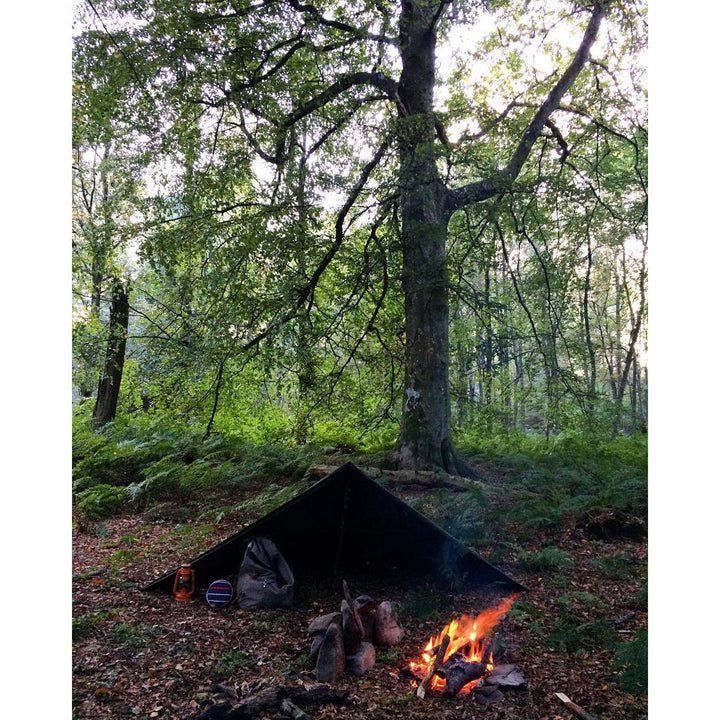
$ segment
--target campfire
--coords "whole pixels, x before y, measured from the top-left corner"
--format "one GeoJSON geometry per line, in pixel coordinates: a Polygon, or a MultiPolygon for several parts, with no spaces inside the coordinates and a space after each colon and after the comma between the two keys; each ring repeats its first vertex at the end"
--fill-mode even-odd
{"type": "Polygon", "coordinates": [[[492,631],[507,613],[519,595],[515,594],[476,616],[464,615],[448,623],[439,634],[432,636],[422,650],[420,659],[409,662],[409,669],[412,674],[418,697],[424,697],[429,689],[446,696],[466,694],[484,686],[486,681],[492,686],[519,686],[525,682],[514,665],[496,666],[491,635],[492,631]]]}

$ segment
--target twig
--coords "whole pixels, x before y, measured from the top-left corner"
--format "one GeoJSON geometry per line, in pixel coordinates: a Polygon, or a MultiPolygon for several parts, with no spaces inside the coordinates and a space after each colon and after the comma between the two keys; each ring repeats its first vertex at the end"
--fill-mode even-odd
{"type": "Polygon", "coordinates": [[[563,693],[554,693],[564,704],[567,709],[571,711],[583,720],[602,720],[597,716],[593,715],[574,703],[563,693]]]}

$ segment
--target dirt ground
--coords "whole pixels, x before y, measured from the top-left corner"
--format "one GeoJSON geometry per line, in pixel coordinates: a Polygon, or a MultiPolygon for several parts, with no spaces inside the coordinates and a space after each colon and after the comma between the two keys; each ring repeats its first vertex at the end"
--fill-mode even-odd
{"type": "MultiPolygon", "coordinates": [[[[140,589],[147,583],[237,531],[245,518],[230,514],[220,518],[202,509],[209,506],[207,499],[203,507],[167,507],[76,526],[73,533],[73,719],[110,718],[153,718],[187,720],[198,717],[217,700],[237,701],[216,691],[219,684],[242,698],[274,685],[312,685],[315,677],[304,661],[309,650],[308,623],[319,615],[339,609],[340,587],[299,587],[292,610],[238,610],[231,606],[214,610],[201,597],[189,605],[176,602],[172,595],[148,593],[140,589]]],[[[502,545],[479,548],[479,552],[500,568],[529,589],[499,628],[506,646],[504,662],[516,663],[528,682],[524,688],[504,691],[503,701],[485,708],[470,696],[417,698],[405,669],[428,640],[456,615],[482,612],[492,600],[477,594],[439,595],[424,587],[402,588],[378,578],[362,587],[350,586],[354,595],[367,594],[398,603],[406,637],[398,648],[378,649],[376,665],[361,678],[343,677],[335,686],[349,693],[344,704],[308,707],[311,718],[412,718],[416,719],[567,720],[574,717],[554,694],[559,691],[604,720],[644,720],[647,716],[647,697],[633,695],[620,688],[608,644],[629,640],[638,628],[647,627],[646,604],[636,598],[647,577],[647,542],[592,540],[581,527],[567,527],[534,534],[508,549],[502,545]],[[529,554],[551,545],[571,555],[572,569],[530,569],[515,556],[518,544],[529,554]],[[602,644],[590,639],[577,647],[577,632],[562,639],[563,622],[576,629],[601,621],[615,635],[602,644]]],[[[257,717],[282,718],[281,712],[269,711],[257,717]]]]}

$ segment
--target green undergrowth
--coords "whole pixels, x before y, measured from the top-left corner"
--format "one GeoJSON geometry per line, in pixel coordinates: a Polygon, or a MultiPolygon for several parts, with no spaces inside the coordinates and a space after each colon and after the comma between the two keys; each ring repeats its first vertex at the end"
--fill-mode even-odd
{"type": "Polygon", "coordinates": [[[409,505],[431,519],[450,534],[469,545],[482,545],[488,538],[488,531],[484,519],[487,514],[488,506],[487,494],[481,486],[462,493],[458,493],[447,490],[439,490],[431,494],[422,494],[407,501],[409,505]]]}
{"type": "Polygon", "coordinates": [[[604,513],[619,516],[647,519],[647,436],[641,435],[603,439],[588,435],[570,435],[547,439],[515,433],[508,433],[477,441],[471,446],[463,447],[462,452],[487,473],[502,480],[490,485],[492,494],[502,498],[503,515],[510,504],[510,518],[528,533],[558,527],[566,521],[604,513]]]}
{"type": "Polygon", "coordinates": [[[621,687],[629,692],[638,695],[648,694],[648,629],[641,628],[635,634],[632,639],[619,645],[613,660],[613,668],[618,671],[617,681],[621,687]]]}
{"type": "Polygon", "coordinates": [[[81,515],[88,520],[98,520],[125,510],[144,510],[165,501],[180,501],[200,498],[209,491],[230,491],[264,487],[265,496],[255,500],[259,508],[270,507],[279,497],[280,503],[294,494],[284,488],[284,484],[296,484],[327,449],[270,442],[262,445],[250,445],[235,438],[216,435],[206,438],[168,423],[145,423],[139,426],[111,423],[98,433],[91,430],[86,421],[77,417],[73,429],[73,491],[76,507],[81,515]]]}
{"type": "MultiPolygon", "coordinates": [[[[149,416],[122,419],[95,433],[83,416],[74,419],[72,480],[76,507],[84,518],[96,521],[125,510],[147,511],[166,502],[175,503],[204,497],[211,491],[243,491],[256,497],[209,512],[208,519],[234,513],[268,512],[297,493],[308,467],[317,463],[338,465],[351,460],[362,466],[377,463],[377,447],[370,456],[359,450],[318,445],[297,445],[274,437],[261,444],[250,444],[239,436],[214,434],[207,438],[187,425],[149,416]]],[[[520,543],[527,536],[594,513],[618,513],[645,521],[647,514],[647,438],[643,436],[604,438],[573,434],[548,439],[506,431],[489,437],[460,437],[458,444],[462,455],[479,469],[483,485],[466,493],[434,492],[419,497],[411,503],[460,540],[477,547],[486,546],[509,520],[514,526],[520,543]]]]}

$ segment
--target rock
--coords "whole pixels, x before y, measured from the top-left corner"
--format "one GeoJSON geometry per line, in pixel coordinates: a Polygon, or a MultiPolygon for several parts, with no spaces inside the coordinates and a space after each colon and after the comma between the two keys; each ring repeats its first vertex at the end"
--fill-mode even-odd
{"type": "Polygon", "coordinates": [[[344,646],[346,655],[353,655],[359,651],[363,637],[363,632],[362,625],[358,625],[357,618],[347,601],[343,600],[341,604],[342,623],[344,646]]]}
{"type": "Polygon", "coordinates": [[[324,640],[324,634],[317,633],[313,637],[310,650],[308,655],[307,662],[308,666],[313,666],[316,664],[319,651],[322,644],[324,640]]]}
{"type": "Polygon", "coordinates": [[[483,685],[485,686],[476,686],[472,691],[473,698],[481,705],[486,706],[502,701],[505,697],[496,686],[483,685]]]}
{"type": "Polygon", "coordinates": [[[359,651],[354,654],[346,656],[346,662],[345,671],[348,675],[355,676],[359,676],[363,675],[374,666],[376,655],[375,649],[373,644],[368,642],[361,642],[359,651]]]}
{"type": "Polygon", "coordinates": [[[378,607],[376,613],[374,634],[376,643],[380,645],[393,647],[399,645],[404,636],[404,631],[399,622],[395,614],[393,605],[388,601],[382,601],[378,607]]]}
{"type": "Polygon", "coordinates": [[[363,595],[355,599],[353,603],[357,614],[359,616],[362,623],[364,634],[364,638],[371,639],[374,637],[374,631],[376,612],[379,602],[370,597],[363,595]]]}
{"type": "Polygon", "coordinates": [[[486,685],[497,686],[502,688],[519,687],[525,684],[526,680],[515,664],[502,664],[496,666],[485,678],[486,685]]]}
{"type": "Polygon", "coordinates": [[[334,612],[315,618],[310,624],[308,628],[308,633],[312,635],[318,633],[324,634],[331,623],[335,623],[339,625],[342,623],[342,616],[340,612],[334,612]]]}
{"type": "Polygon", "coordinates": [[[345,657],[341,627],[336,623],[331,623],[326,631],[319,649],[316,665],[316,678],[318,682],[334,682],[343,674],[345,667],[345,657]]]}

